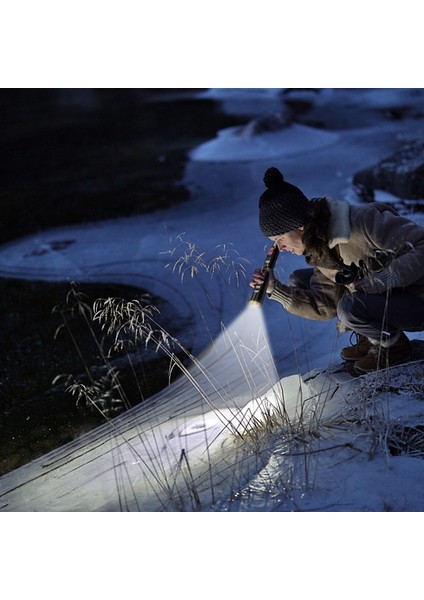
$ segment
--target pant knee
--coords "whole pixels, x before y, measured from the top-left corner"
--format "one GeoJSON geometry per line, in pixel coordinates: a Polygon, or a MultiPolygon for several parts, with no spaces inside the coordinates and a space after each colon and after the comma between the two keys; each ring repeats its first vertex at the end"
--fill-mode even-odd
{"type": "Polygon", "coordinates": [[[337,317],[344,325],[349,326],[356,322],[358,317],[357,312],[355,309],[355,298],[353,294],[344,294],[338,303],[337,308],[337,317]]]}

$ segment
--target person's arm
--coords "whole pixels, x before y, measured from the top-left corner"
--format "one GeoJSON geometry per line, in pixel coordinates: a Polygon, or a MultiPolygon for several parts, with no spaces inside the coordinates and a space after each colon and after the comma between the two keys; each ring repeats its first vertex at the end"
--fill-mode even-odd
{"type": "Polygon", "coordinates": [[[310,283],[310,289],[305,289],[286,285],[276,280],[272,291],[269,295],[270,299],[281,303],[288,312],[301,317],[314,320],[329,320],[337,316],[337,302],[346,290],[344,286],[340,286],[327,277],[318,269],[315,268],[310,283]]]}
{"type": "Polygon", "coordinates": [[[395,215],[390,212],[376,213],[375,218],[366,220],[363,225],[365,235],[371,245],[378,249],[389,251],[393,256],[387,267],[382,270],[371,273],[354,284],[355,289],[369,293],[380,294],[394,288],[404,288],[419,282],[424,286],[424,228],[409,220],[395,215]]]}

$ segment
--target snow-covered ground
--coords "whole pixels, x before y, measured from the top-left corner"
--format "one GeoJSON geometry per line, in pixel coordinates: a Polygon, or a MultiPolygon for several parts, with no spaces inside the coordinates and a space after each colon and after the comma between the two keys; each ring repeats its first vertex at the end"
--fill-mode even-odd
{"type": "MultiPolygon", "coordinates": [[[[181,339],[200,359],[190,372],[151,400],[83,438],[1,478],[0,509],[8,511],[176,510],[231,511],[421,511],[424,507],[424,461],[417,451],[394,456],[387,449],[387,438],[395,438],[396,428],[424,423],[424,406],[419,386],[422,371],[419,364],[399,393],[395,394],[387,376],[371,385],[368,378],[351,379],[337,370],[339,350],[349,339],[337,333],[334,323],[307,322],[286,314],[279,304],[266,301],[262,310],[248,308],[250,272],[262,263],[268,244],[257,228],[257,204],[265,168],[275,165],[310,197],[326,195],[357,202],[350,183],[354,172],[389,155],[396,147],[399,135],[414,134],[423,121],[386,119],[382,109],[399,105],[424,106],[424,95],[401,90],[330,90],[301,92],[323,113],[342,124],[330,131],[299,125],[254,136],[235,127],[218,133],[216,138],[193,150],[184,179],[192,191],[192,200],[178,207],[143,216],[57,229],[18,240],[0,248],[0,275],[55,280],[118,282],[139,285],[173,301],[182,319],[195,319],[195,324],[181,339]],[[268,434],[245,435],[253,417],[278,411],[283,396],[290,435],[282,428],[268,434]],[[318,374],[321,369],[334,370],[333,375],[318,374]],[[412,394],[410,380],[416,381],[412,394]]],[[[223,110],[248,114],[253,120],[278,109],[278,90],[209,90],[206,94],[222,102],[223,110]]],[[[302,258],[280,256],[276,272],[284,280],[293,269],[303,265],[302,258]]],[[[383,193],[379,199],[397,201],[383,193]]],[[[421,332],[409,336],[421,340],[421,332]]]]}

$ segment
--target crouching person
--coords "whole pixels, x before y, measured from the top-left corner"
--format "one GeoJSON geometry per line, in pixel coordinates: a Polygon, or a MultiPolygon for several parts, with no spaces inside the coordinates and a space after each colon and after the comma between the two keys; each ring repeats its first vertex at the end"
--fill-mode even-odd
{"type": "MultiPolygon", "coordinates": [[[[328,320],[337,317],[344,326],[357,334],[355,345],[342,349],[341,356],[345,361],[354,361],[355,370],[364,373],[409,361],[412,347],[404,331],[424,331],[424,228],[397,213],[391,206],[376,202],[365,206],[354,206],[345,201],[322,198],[308,199],[299,188],[285,181],[281,172],[273,166],[265,172],[264,181],[266,188],[259,201],[259,225],[264,235],[277,244],[279,250],[304,256],[308,267],[296,271],[290,276],[288,285],[276,280],[273,271],[269,272],[267,294],[270,299],[279,302],[290,313],[309,319],[328,320]]],[[[252,287],[264,281],[264,273],[259,267],[254,273],[250,283],[252,287]]]]}

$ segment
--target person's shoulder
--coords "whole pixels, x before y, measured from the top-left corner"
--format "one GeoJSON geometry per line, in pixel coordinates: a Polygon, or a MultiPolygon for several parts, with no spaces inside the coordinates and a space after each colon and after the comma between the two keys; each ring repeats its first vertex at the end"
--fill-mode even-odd
{"type": "Polygon", "coordinates": [[[381,202],[371,202],[371,203],[360,205],[352,205],[351,203],[350,210],[351,214],[360,219],[368,219],[373,217],[377,217],[381,215],[400,217],[398,212],[395,207],[389,204],[381,202]]]}

